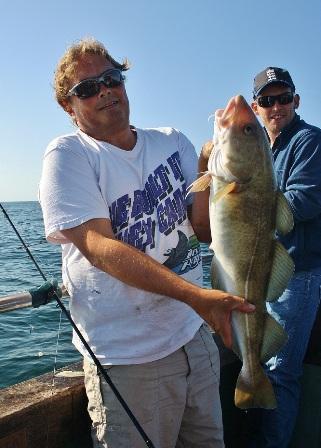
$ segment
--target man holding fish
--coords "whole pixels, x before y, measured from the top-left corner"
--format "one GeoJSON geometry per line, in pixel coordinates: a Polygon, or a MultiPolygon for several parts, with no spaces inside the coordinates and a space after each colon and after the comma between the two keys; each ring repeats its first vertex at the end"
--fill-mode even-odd
{"type": "MultiPolygon", "coordinates": [[[[201,241],[208,232],[208,219],[198,228],[193,218],[209,207],[203,194],[186,197],[186,187],[196,178],[197,158],[193,146],[182,133],[172,128],[139,129],[129,123],[129,107],[123,74],[129,67],[128,62],[118,63],[100,42],[93,39],[83,39],[68,49],[58,64],[55,76],[55,90],[57,101],[77,126],[76,132],[59,137],[51,142],[46,151],[40,188],[40,198],[48,240],[63,246],[63,281],[69,292],[71,316],[94,353],[106,369],[135,416],[157,448],[187,447],[220,448],[224,447],[219,394],[219,354],[204,319],[219,333],[229,347],[232,342],[230,318],[233,309],[248,313],[256,308],[234,294],[203,288],[199,236],[201,241]]],[[[140,448],[145,445],[139,434],[115,398],[113,392],[97,373],[97,369],[75,333],[72,341],[84,357],[85,382],[93,425],[94,447],[140,448]]],[[[201,155],[200,165],[205,163],[201,155]]]]}

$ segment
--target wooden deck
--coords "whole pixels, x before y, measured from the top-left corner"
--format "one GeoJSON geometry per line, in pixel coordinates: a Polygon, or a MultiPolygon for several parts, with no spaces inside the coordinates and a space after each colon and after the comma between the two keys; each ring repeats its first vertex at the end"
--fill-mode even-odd
{"type": "MultiPolygon", "coordinates": [[[[83,376],[71,377],[60,376],[55,378],[55,387],[52,389],[52,372],[4,389],[0,390],[0,448],[91,448],[90,429],[90,420],[86,410],[87,402],[83,381],[83,376]]],[[[82,364],[74,364],[58,371],[59,375],[65,370],[82,372],[82,364]]]]}

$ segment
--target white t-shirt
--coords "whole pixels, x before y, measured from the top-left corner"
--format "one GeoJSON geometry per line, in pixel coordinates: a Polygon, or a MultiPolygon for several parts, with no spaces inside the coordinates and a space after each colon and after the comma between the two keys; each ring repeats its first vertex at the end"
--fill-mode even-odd
{"type": "MultiPolygon", "coordinates": [[[[202,323],[202,319],[186,304],[168,297],[146,292],[130,286],[92,266],[73,244],[63,237],[61,230],[72,228],[94,218],[110,218],[116,237],[136,247],[168,267],[191,282],[202,285],[202,272],[200,247],[186,214],[186,187],[196,178],[197,158],[194,147],[183,134],[172,128],[137,130],[137,143],[131,151],[122,150],[108,143],[96,140],[81,131],[57,138],[49,144],[45,154],[39,196],[43,212],[47,241],[62,244],[62,267],[63,281],[71,296],[70,309],[72,318],[95,354],[103,364],[133,364],[153,361],[166,356],[191,340],[202,323]]],[[[74,332],[73,343],[83,355],[89,357],[78,337],[74,332]]]]}

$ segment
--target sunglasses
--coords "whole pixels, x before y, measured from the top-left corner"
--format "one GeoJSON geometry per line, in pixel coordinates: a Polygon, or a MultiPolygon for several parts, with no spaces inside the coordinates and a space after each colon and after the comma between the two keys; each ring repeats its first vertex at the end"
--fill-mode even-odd
{"type": "Polygon", "coordinates": [[[258,97],[257,100],[258,105],[263,108],[268,108],[274,106],[276,101],[281,105],[285,105],[290,104],[293,100],[295,95],[291,92],[287,92],[277,95],[273,96],[271,95],[258,97]]]}
{"type": "Polygon", "coordinates": [[[112,88],[117,87],[121,85],[125,79],[125,77],[119,69],[108,69],[100,75],[101,76],[86,79],[80,82],[75,85],[68,91],[67,96],[71,96],[74,95],[81,99],[85,99],[93,96],[99,93],[101,88],[101,84],[104,84],[108,88],[112,88]]]}

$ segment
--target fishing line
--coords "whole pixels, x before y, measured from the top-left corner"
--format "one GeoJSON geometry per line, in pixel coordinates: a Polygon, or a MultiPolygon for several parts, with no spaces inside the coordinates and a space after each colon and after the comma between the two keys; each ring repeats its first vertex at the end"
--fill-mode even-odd
{"type": "Polygon", "coordinates": [[[58,353],[58,349],[61,331],[62,315],[62,310],[60,310],[60,314],[58,331],[57,334],[56,345],[54,361],[54,366],[52,378],[51,393],[53,396],[53,390],[55,386],[55,379],[57,363],[58,353]]]}
{"type": "Polygon", "coordinates": [[[45,276],[34,257],[33,256],[27,245],[22,238],[19,233],[14,224],[11,220],[8,214],[0,202],[0,206],[5,216],[9,222],[14,231],[22,244],[29,256],[35,265],[38,271],[42,277],[44,281],[48,281],[47,280],[45,276]]]}
{"type": "MultiPolygon", "coordinates": [[[[70,315],[66,308],[60,299],[56,291],[52,287],[52,296],[56,301],[68,320],[74,330],[86,349],[97,368],[113,392],[125,411],[137,430],[139,432],[145,443],[150,448],[155,448],[155,447],[130,409],[118,390],[109,376],[104,369],[102,365],[95,355],[79,330],[70,315]]],[[[48,280],[33,256],[27,245],[25,243],[0,201],[0,207],[23,246],[39,272],[44,281],[47,282],[48,280]]]]}

